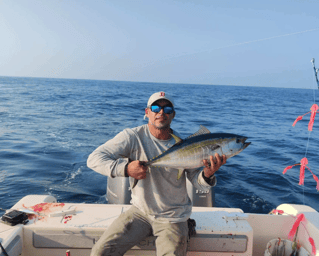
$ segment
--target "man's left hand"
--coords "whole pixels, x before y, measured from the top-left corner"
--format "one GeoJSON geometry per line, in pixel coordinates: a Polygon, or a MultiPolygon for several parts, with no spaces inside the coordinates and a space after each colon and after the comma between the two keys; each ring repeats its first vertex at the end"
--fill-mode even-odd
{"type": "Polygon", "coordinates": [[[204,173],[205,177],[209,178],[210,177],[215,174],[216,170],[217,172],[221,166],[226,163],[226,157],[224,154],[221,158],[216,152],[215,157],[210,155],[210,164],[207,160],[203,160],[204,166],[205,164],[204,173]]]}

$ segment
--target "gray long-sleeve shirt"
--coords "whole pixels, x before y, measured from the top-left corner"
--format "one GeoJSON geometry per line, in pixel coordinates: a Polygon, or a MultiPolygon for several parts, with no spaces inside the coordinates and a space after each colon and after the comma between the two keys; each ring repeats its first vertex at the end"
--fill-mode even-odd
{"type": "MultiPolygon", "coordinates": [[[[135,188],[132,191],[132,204],[145,213],[160,221],[180,222],[188,219],[191,213],[192,205],[190,198],[188,197],[186,185],[186,176],[197,189],[204,191],[208,191],[211,187],[204,179],[201,174],[202,170],[194,169],[185,171],[179,180],[177,179],[178,169],[159,167],[151,167],[145,179],[139,181],[135,188]]],[[[160,154],[175,144],[175,140],[172,138],[168,140],[160,140],[156,138],[151,134],[147,125],[143,125],[138,127],[130,129],[126,129],[107,142],[96,149],[89,157],[87,163],[88,167],[97,172],[112,178],[121,177],[125,177],[125,167],[129,162],[134,160],[147,161],[160,154]]]]}

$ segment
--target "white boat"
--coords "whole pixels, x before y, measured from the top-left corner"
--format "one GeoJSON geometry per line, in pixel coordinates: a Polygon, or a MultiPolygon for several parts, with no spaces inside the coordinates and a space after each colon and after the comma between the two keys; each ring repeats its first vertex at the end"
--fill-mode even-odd
{"type": "MultiPolygon", "coordinates": [[[[28,195],[14,205],[10,210],[18,210],[29,209],[29,219],[28,223],[11,226],[5,223],[0,223],[0,242],[9,256],[52,256],[65,255],[68,250],[71,256],[88,256],[92,247],[104,231],[121,213],[129,208],[129,204],[88,204],[58,203],[55,197],[48,195],[28,195]],[[42,213],[39,215],[30,215],[30,210],[42,213]]],[[[196,235],[191,237],[188,248],[188,255],[192,256],[225,255],[291,255],[289,254],[265,254],[269,241],[279,238],[283,241],[288,239],[288,235],[294,224],[298,214],[304,214],[305,220],[301,222],[296,236],[296,240],[303,250],[299,255],[311,255],[313,248],[308,238],[312,237],[317,248],[315,255],[319,255],[319,213],[315,210],[308,206],[302,205],[283,204],[277,207],[277,212],[284,213],[280,215],[243,213],[242,209],[210,207],[194,207],[191,218],[196,220],[196,235]]],[[[126,255],[155,255],[154,237],[148,237],[130,250],[126,255]]],[[[2,251],[1,256],[5,255],[2,251]]]]}
{"type": "MultiPolygon", "coordinates": [[[[191,217],[196,223],[196,234],[189,239],[187,256],[228,256],[293,255],[319,255],[319,213],[314,209],[306,205],[286,204],[279,205],[273,212],[276,214],[263,214],[245,213],[239,208],[222,208],[214,207],[214,192],[213,187],[209,193],[203,193],[194,189],[188,181],[187,185],[188,193],[194,205],[191,217]],[[298,252],[293,252],[294,248],[298,248],[298,252]],[[295,229],[296,233],[291,234],[295,229]]],[[[0,222],[0,234],[1,256],[56,256],[60,255],[83,256],[88,256],[94,244],[108,227],[119,215],[130,207],[129,183],[127,178],[108,179],[107,195],[109,204],[88,204],[58,203],[55,197],[48,195],[33,195],[25,196],[9,210],[7,216],[13,217],[12,211],[27,212],[29,220],[13,226],[9,225],[10,221],[2,217],[6,222],[0,222]]],[[[139,243],[126,253],[126,255],[156,255],[155,248],[155,237],[150,236],[139,243]]],[[[312,61],[318,85],[317,70],[314,65],[314,58],[312,61]]]]}

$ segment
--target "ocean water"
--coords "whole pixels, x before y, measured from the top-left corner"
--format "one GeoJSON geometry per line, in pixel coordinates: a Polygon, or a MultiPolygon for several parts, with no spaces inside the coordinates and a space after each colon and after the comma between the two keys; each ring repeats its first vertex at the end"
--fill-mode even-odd
{"type": "Polygon", "coordinates": [[[216,207],[240,207],[246,212],[267,213],[278,205],[284,203],[306,204],[319,211],[318,193],[311,173],[306,169],[305,186],[299,186],[299,168],[295,167],[283,175],[283,169],[287,166],[297,163],[306,155],[309,162],[308,167],[319,177],[319,129],[318,120],[315,121],[313,132],[309,133],[307,127],[310,115],[305,116],[294,128],[292,124],[297,117],[309,111],[310,107],[318,100],[318,90],[249,87],[241,86],[199,85],[129,82],[61,79],[32,78],[0,77],[0,208],[9,209],[23,196],[31,194],[49,194],[54,196],[61,202],[88,203],[108,203],[105,197],[107,178],[89,169],[86,165],[87,156],[97,147],[127,127],[134,127],[147,123],[143,119],[146,102],[152,93],[162,90],[174,96],[176,107],[176,116],[171,127],[185,137],[197,131],[200,125],[204,125],[212,132],[226,132],[247,136],[252,144],[240,154],[230,159],[217,173],[218,183],[215,189],[216,207]]]}

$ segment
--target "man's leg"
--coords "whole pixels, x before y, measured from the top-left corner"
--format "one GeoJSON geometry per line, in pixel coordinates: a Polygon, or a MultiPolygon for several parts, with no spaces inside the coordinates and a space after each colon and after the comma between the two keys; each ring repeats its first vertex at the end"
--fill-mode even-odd
{"type": "Polygon", "coordinates": [[[156,236],[156,255],[159,256],[165,255],[166,256],[185,256],[187,251],[188,227],[187,220],[186,222],[172,223],[166,223],[154,222],[152,223],[153,231],[154,236],[156,236]]]}
{"type": "Polygon", "coordinates": [[[148,236],[152,234],[152,230],[151,226],[147,221],[143,215],[136,207],[132,206],[130,209],[120,215],[107,229],[92,249],[90,256],[105,256],[122,255],[136,244],[148,236]]]}

